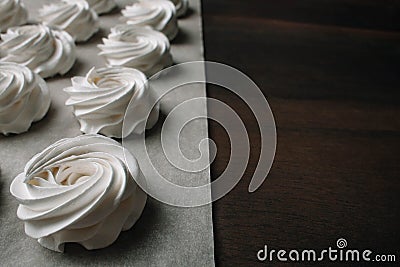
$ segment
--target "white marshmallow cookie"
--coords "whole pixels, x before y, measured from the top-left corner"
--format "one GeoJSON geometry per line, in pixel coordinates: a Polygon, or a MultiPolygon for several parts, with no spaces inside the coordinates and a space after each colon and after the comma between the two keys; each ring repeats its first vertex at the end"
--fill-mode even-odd
{"type": "Polygon", "coordinates": [[[82,132],[91,134],[100,133],[110,137],[115,137],[119,138],[127,136],[133,132],[138,134],[143,133],[146,128],[149,129],[155,125],[158,119],[159,111],[158,105],[152,105],[156,102],[151,92],[145,75],[141,72],[135,69],[120,67],[108,67],[110,68],[91,69],[85,77],[76,77],[72,78],[72,87],[64,89],[69,96],[66,105],[73,107],[75,116],[79,120],[82,132]],[[123,124],[128,105],[130,102],[129,114],[129,121],[125,121],[125,128],[123,133],[123,124]]]}
{"type": "Polygon", "coordinates": [[[127,6],[122,12],[123,16],[122,20],[129,24],[139,26],[151,26],[152,28],[165,34],[170,41],[174,39],[177,35],[179,30],[178,25],[175,7],[173,3],[168,0],[144,0],[137,2],[130,6],[127,6]]]}
{"type": "Polygon", "coordinates": [[[43,6],[39,11],[39,19],[43,24],[63,30],[67,32],[78,42],[82,42],[86,41],[96,33],[99,31],[99,21],[97,13],[89,7],[89,4],[84,0],[64,0],[59,2],[43,6]]]}
{"type": "Polygon", "coordinates": [[[97,46],[101,49],[100,55],[104,56],[107,62],[108,66],[122,66],[134,68],[139,70],[146,74],[147,78],[157,73],[166,67],[171,66],[173,62],[171,53],[170,52],[170,44],[165,35],[148,27],[139,27],[131,25],[119,25],[111,29],[111,32],[108,36],[108,38],[103,38],[103,44],[97,46]]]}
{"type": "Polygon", "coordinates": [[[28,131],[32,123],[41,120],[46,114],[49,108],[51,100],[48,88],[44,80],[39,76],[26,67],[13,63],[0,63],[0,132],[5,135],[12,134],[19,134],[28,131]]]}
{"type": "Polygon", "coordinates": [[[189,5],[188,0],[169,0],[174,3],[176,9],[177,17],[179,18],[185,16],[188,10],[189,5]]]}
{"type": "Polygon", "coordinates": [[[39,25],[29,25],[10,28],[6,33],[1,35],[0,48],[0,62],[14,62],[28,67],[43,78],[54,76],[58,74],[62,75],[68,72],[74,64],[76,59],[76,48],[73,38],[67,32],[51,29],[46,26],[38,24],[39,25]]]}
{"type": "Polygon", "coordinates": [[[96,13],[100,15],[101,14],[107,13],[111,11],[117,6],[115,1],[113,0],[86,0],[90,6],[96,13]]]}
{"type": "Polygon", "coordinates": [[[10,27],[22,25],[26,23],[27,22],[28,14],[26,9],[20,0],[0,0],[0,32],[4,32],[10,27]]]}
{"type": "Polygon", "coordinates": [[[134,179],[144,179],[134,156],[117,142],[109,138],[97,135],[83,135],[73,138],[63,139],[51,145],[35,156],[27,164],[23,172],[14,179],[10,187],[11,194],[16,198],[19,203],[17,214],[18,218],[24,222],[26,234],[35,239],[43,246],[51,250],[63,252],[65,243],[78,243],[90,250],[103,248],[112,244],[117,238],[121,232],[131,228],[139,218],[144,208],[147,196],[137,184],[134,179]]]}

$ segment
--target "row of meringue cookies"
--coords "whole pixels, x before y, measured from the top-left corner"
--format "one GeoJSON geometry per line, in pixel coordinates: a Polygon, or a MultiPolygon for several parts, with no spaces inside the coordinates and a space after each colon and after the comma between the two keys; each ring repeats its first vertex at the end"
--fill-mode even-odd
{"type": "MultiPolygon", "coordinates": [[[[90,250],[104,248],[115,242],[121,232],[130,229],[140,217],[146,203],[147,195],[137,184],[138,179],[143,179],[139,166],[135,157],[117,142],[108,137],[88,134],[71,138],[63,139],[55,143],[33,157],[25,166],[25,170],[14,179],[9,190],[19,203],[17,217],[23,221],[26,234],[35,239],[44,247],[62,253],[66,243],[77,243],[90,250]]],[[[29,39],[22,42],[38,45],[32,49],[32,64],[22,64],[4,61],[0,62],[0,130],[3,134],[20,133],[27,131],[33,122],[42,119],[48,111],[50,104],[50,93],[45,81],[39,74],[47,77],[46,71],[57,67],[58,63],[72,64],[65,55],[66,47],[73,47],[73,42],[66,32],[53,30],[43,25],[30,25],[18,28],[15,32],[19,37],[29,35],[29,39]],[[42,50],[51,49],[51,42],[55,47],[55,51],[41,55],[42,50]],[[33,60],[46,59],[41,65],[33,60]],[[32,71],[29,67],[35,66],[32,71]]],[[[146,106],[150,97],[146,76],[138,70],[120,67],[110,67],[90,70],[86,77],[73,77],[72,82],[73,87],[65,89],[70,95],[67,105],[73,105],[84,132],[101,132],[106,135],[121,137],[121,119],[130,100],[137,104],[132,107],[135,122],[131,131],[137,131],[144,123],[146,106]]],[[[153,126],[158,118],[158,107],[155,107],[149,120],[153,126]]],[[[25,50],[20,46],[6,59],[12,59],[25,50]]],[[[15,44],[6,36],[3,47],[16,48],[15,44]]],[[[60,68],[66,72],[70,67],[60,68]]]]}
{"type": "MultiPolygon", "coordinates": [[[[112,29],[109,38],[124,54],[124,41],[128,40],[136,51],[142,48],[134,46],[135,38],[147,46],[137,57],[136,62],[131,55],[130,64],[135,61],[139,70],[111,64],[105,68],[91,69],[85,77],[72,77],[72,86],[65,89],[69,96],[66,105],[72,106],[85,135],[60,140],[36,155],[27,163],[24,171],[13,180],[10,190],[19,203],[17,215],[24,222],[26,235],[36,239],[43,246],[51,250],[63,252],[65,243],[75,242],[89,249],[99,249],[111,245],[122,231],[130,229],[139,218],[144,208],[147,196],[136,182],[143,177],[136,159],[133,155],[110,137],[123,137],[122,128],[123,117],[129,102],[133,101],[130,111],[131,117],[128,132],[140,133],[146,128],[151,128],[158,120],[159,110],[152,97],[146,77],[140,70],[139,66],[149,75],[171,64],[173,59],[169,53],[169,41],[165,35],[147,26],[129,26],[118,26],[112,29]]],[[[43,78],[66,73],[75,62],[75,51],[74,40],[67,32],[42,25],[30,25],[10,29],[2,36],[1,51],[7,51],[0,56],[0,131],[4,134],[25,132],[30,127],[31,123],[44,117],[50,106],[49,91],[43,78]]],[[[128,51],[133,48],[125,47],[128,51]]]]}
{"type": "MultiPolygon", "coordinates": [[[[159,118],[159,107],[146,78],[154,75],[163,69],[172,65],[173,61],[170,51],[170,41],[178,34],[177,12],[174,4],[168,0],[142,0],[125,7],[122,11],[123,16],[121,20],[127,22],[111,28],[108,38],[103,38],[103,44],[98,45],[101,51],[99,54],[105,58],[107,67],[99,69],[94,68],[84,77],[72,77],[72,86],[63,90],[70,96],[65,105],[73,107],[74,114],[80,123],[82,133],[95,134],[99,133],[110,137],[123,138],[133,133],[140,134],[154,126],[159,118]],[[129,119],[125,119],[125,114],[129,114],[129,119]]],[[[187,0],[176,1],[182,15],[188,10],[187,0]]]]}
{"type": "MultiPolygon", "coordinates": [[[[53,26],[58,26],[62,29],[66,29],[71,35],[79,34],[83,35],[83,30],[76,26],[80,25],[86,28],[96,26],[97,15],[108,13],[117,7],[116,1],[112,0],[61,0],[52,4],[44,6],[40,11],[40,15],[43,21],[53,26]]],[[[143,1],[143,0],[128,7],[122,12],[129,24],[142,25],[146,24],[151,26],[165,34],[172,40],[176,31],[176,20],[172,14],[173,11],[165,1],[143,1]]],[[[8,28],[23,25],[28,22],[28,11],[20,0],[2,0],[0,3],[0,33],[5,32],[8,28]]],[[[182,17],[187,13],[188,7],[188,0],[170,0],[174,5],[174,9],[177,17],[182,17]]],[[[77,41],[91,37],[76,36],[77,41]]],[[[89,32],[87,35],[93,34],[89,32]]]]}
{"type": "MultiPolygon", "coordinates": [[[[154,30],[149,26],[138,26],[127,24],[112,28],[108,39],[104,39],[104,45],[98,45],[103,50],[99,55],[104,55],[109,67],[107,71],[103,70],[99,73],[108,73],[105,77],[99,77],[92,81],[107,80],[109,73],[113,73],[120,72],[120,77],[125,78],[118,87],[114,82],[113,87],[104,88],[110,83],[104,82],[98,83],[94,82],[78,85],[75,80],[84,81],[84,77],[77,77],[72,79],[73,86],[65,91],[71,96],[66,104],[72,106],[75,114],[81,125],[81,132],[86,133],[101,133],[110,137],[122,138],[122,124],[124,112],[130,98],[134,96],[134,92],[144,90],[145,94],[135,94],[138,102],[143,102],[146,108],[137,114],[147,113],[148,109],[148,103],[152,102],[147,83],[140,74],[131,76],[141,81],[133,81],[123,74],[136,71],[117,67],[124,66],[139,70],[150,76],[173,64],[169,41],[163,33],[154,30]],[[98,102],[101,94],[109,93],[114,90],[115,95],[124,90],[124,97],[117,97],[115,103],[105,103],[110,100],[103,97],[103,103],[98,102]],[[92,94],[88,93],[91,88],[93,90],[92,94]],[[140,88],[136,85],[145,84],[140,88]]],[[[27,67],[44,78],[52,77],[58,74],[63,75],[71,69],[76,59],[76,47],[73,39],[66,31],[49,27],[42,24],[35,24],[10,28],[6,33],[1,35],[0,49],[0,63],[14,62],[27,67]]],[[[68,4],[63,2],[43,7],[40,12],[42,18],[47,17],[46,20],[53,21],[51,18],[68,21],[70,26],[64,28],[73,32],[74,29],[88,29],[91,27],[73,27],[75,21],[88,22],[82,24],[91,25],[92,30],[80,31],[91,34],[97,30],[98,24],[89,19],[80,12],[73,16],[76,10],[87,10],[91,18],[97,18],[95,13],[88,6],[87,2],[80,0],[75,0],[68,4]],[[54,15],[48,15],[54,11],[54,15]]],[[[18,125],[17,120],[11,121],[7,116],[3,116],[2,121],[9,121],[1,132],[6,135],[10,133],[18,134],[27,131],[26,127],[17,126],[13,129],[12,124],[18,125]]],[[[155,3],[161,2],[168,5],[159,5],[163,11],[165,7],[172,12],[164,12],[175,16],[174,7],[171,2],[164,0],[149,0],[155,3]]],[[[150,113],[149,123],[147,127],[151,127],[158,116],[158,107],[156,106],[150,113]]],[[[13,108],[10,104],[0,107],[4,114],[13,108]]],[[[131,131],[139,133],[138,129],[142,127],[143,123],[134,124],[131,131]]],[[[93,75],[94,71],[90,71],[86,78],[93,75]]],[[[16,0],[14,7],[18,4],[23,9],[22,5],[16,0]]],[[[29,124],[38,120],[35,116],[29,124]]],[[[3,87],[4,92],[12,89],[3,87]]],[[[17,99],[13,99],[14,103],[20,104],[17,99]]],[[[75,36],[79,36],[79,32],[75,32],[75,36]]],[[[149,5],[152,9],[155,5],[149,5]]],[[[144,120],[140,117],[139,122],[144,120]]],[[[132,5],[137,5],[143,2],[132,5]]]]}
{"type": "MultiPolygon", "coordinates": [[[[140,217],[146,204],[147,196],[137,183],[144,179],[136,158],[116,141],[108,137],[95,134],[86,134],[77,137],[63,139],[51,145],[33,157],[26,165],[23,171],[11,182],[10,191],[19,203],[17,217],[24,222],[25,233],[36,240],[44,247],[57,252],[63,252],[66,243],[77,243],[90,250],[104,248],[115,242],[121,232],[130,229],[140,217]]],[[[88,132],[101,130],[110,135],[121,135],[120,127],[113,125],[114,118],[118,120],[123,115],[121,107],[127,106],[131,98],[138,104],[131,107],[135,118],[132,130],[141,129],[139,124],[144,125],[146,116],[145,112],[149,97],[146,76],[138,70],[119,67],[92,69],[86,77],[74,77],[73,87],[65,89],[72,96],[66,103],[77,105],[77,111],[83,127],[89,127],[88,132]],[[92,121],[88,124],[84,123],[86,119],[92,121]],[[91,115],[86,118],[88,110],[91,115]]],[[[4,134],[26,132],[32,123],[44,117],[50,107],[50,94],[46,83],[40,76],[21,64],[2,61],[0,65],[0,131],[4,134]]],[[[158,118],[158,109],[154,109],[149,120],[153,126],[158,118]]]]}
{"type": "MultiPolygon", "coordinates": [[[[5,32],[8,28],[23,25],[28,22],[28,11],[24,5],[20,0],[2,0],[0,3],[0,32],[5,32]]],[[[117,6],[114,0],[86,0],[87,4],[99,15],[107,13],[113,10],[117,6]]],[[[80,8],[82,5],[82,1],[72,0],[64,0],[63,3],[58,3],[53,5],[53,9],[56,6],[61,6],[69,3],[73,5],[77,4],[80,8]]],[[[75,16],[82,16],[81,12],[73,14],[75,16]]],[[[87,17],[87,13],[85,10],[84,13],[87,17]]],[[[77,9],[74,7],[69,7],[72,9],[77,9]]],[[[62,14],[64,18],[66,14],[62,14]]]]}
{"type": "MultiPolygon", "coordinates": [[[[29,68],[43,78],[48,78],[53,76],[66,74],[73,66],[76,60],[76,47],[75,42],[82,42],[87,40],[99,31],[99,18],[95,10],[91,8],[88,2],[84,0],[62,0],[54,2],[53,4],[45,5],[39,9],[39,16],[36,22],[28,21],[28,11],[19,0],[5,0],[0,3],[0,23],[1,27],[0,54],[0,62],[12,62],[20,64],[29,68]],[[10,14],[9,18],[6,14],[10,14]]],[[[89,1],[100,12],[111,11],[116,5],[114,0],[89,1]]]]}
{"type": "MultiPolygon", "coordinates": [[[[99,30],[99,18],[92,6],[102,11],[111,10],[115,5],[114,0],[100,1],[90,1],[91,5],[84,0],[62,0],[52,4],[46,5],[39,10],[39,23],[8,28],[5,34],[1,34],[0,47],[0,62],[15,62],[28,67],[43,78],[51,77],[58,74],[63,75],[71,69],[76,59],[76,51],[75,42],[85,42],[99,30]]],[[[169,66],[173,63],[170,53],[170,41],[174,39],[178,33],[177,13],[175,5],[170,0],[142,0],[122,10],[122,20],[126,22],[126,26],[114,27],[108,37],[103,39],[104,44],[98,47],[103,51],[99,54],[104,56],[109,66],[121,66],[135,68],[150,76],[169,66]]],[[[27,20],[27,11],[19,0],[6,0],[0,3],[0,13],[6,22],[0,25],[24,24],[27,20]],[[17,16],[22,17],[18,22],[13,19],[17,16]],[[7,14],[13,15],[9,19],[7,14]]],[[[187,0],[175,1],[180,14],[184,14],[188,7],[187,0]]],[[[6,28],[2,26],[3,32],[6,28]]]]}
{"type": "MultiPolygon", "coordinates": [[[[136,69],[121,67],[106,67],[97,69],[93,67],[85,77],[72,77],[72,87],[63,89],[69,96],[66,105],[73,107],[74,113],[80,124],[82,133],[93,134],[100,133],[109,137],[123,138],[133,133],[140,134],[154,126],[158,120],[159,114],[159,107],[154,96],[151,91],[145,75],[136,69]],[[129,106],[130,115],[123,132],[123,126],[126,110],[129,106]]],[[[32,123],[41,120],[46,114],[49,109],[51,99],[47,84],[40,76],[21,64],[9,62],[0,62],[0,132],[4,135],[25,133],[29,129],[32,123]]]]}
{"type": "MultiPolygon", "coordinates": [[[[121,231],[129,230],[139,218],[145,206],[147,196],[137,183],[138,179],[144,179],[136,159],[131,153],[111,138],[98,135],[83,135],[78,137],[63,139],[57,142],[36,155],[26,164],[24,171],[13,180],[9,190],[19,203],[17,217],[23,221],[27,235],[36,239],[43,246],[51,250],[63,252],[65,243],[75,242],[89,249],[99,249],[111,245],[118,237],[121,231]]],[[[19,131],[26,131],[32,121],[41,119],[46,113],[50,104],[49,91],[44,80],[28,68],[17,63],[0,63],[0,130],[4,133],[19,131]]],[[[144,74],[132,73],[140,76],[144,74]]]]}
{"type": "MultiPolygon", "coordinates": [[[[74,41],[81,40],[86,40],[99,29],[98,17],[85,0],[64,0],[57,3],[45,6],[39,11],[40,17],[44,23],[49,24],[52,28],[42,24],[28,25],[10,28],[6,33],[1,35],[0,50],[0,62],[14,62],[28,67],[43,78],[51,77],[58,74],[63,75],[71,69],[76,59],[76,47],[74,41]]],[[[99,46],[109,68],[122,66],[136,69],[143,72],[148,77],[173,64],[169,40],[161,31],[168,29],[170,39],[178,33],[175,5],[167,0],[149,0],[137,2],[123,10],[123,14],[129,13],[127,24],[114,27],[108,37],[103,39],[104,44],[99,46]]],[[[93,94],[76,92],[82,92],[82,88],[99,88],[98,84],[94,83],[88,85],[77,86],[73,78],[73,87],[65,91],[71,95],[66,105],[71,105],[84,133],[101,133],[110,137],[122,138],[122,129],[123,113],[127,104],[127,100],[136,90],[134,84],[124,81],[127,85],[131,85],[130,90],[125,89],[125,105],[119,106],[120,110],[117,115],[116,104],[111,105],[106,103],[98,104],[97,109],[92,106],[99,99],[93,94]],[[112,107],[112,116],[106,116],[109,108],[112,107]],[[98,116],[101,112],[106,115],[98,116]]],[[[110,11],[115,5],[102,1],[92,1],[91,5],[107,7],[110,11]]],[[[187,10],[187,2],[177,1],[181,14],[187,10]]],[[[25,9],[19,1],[14,1],[12,7],[25,9]]],[[[19,127],[13,131],[9,128],[3,133],[21,133],[19,127]]],[[[146,93],[137,101],[144,101],[151,97],[146,93]]],[[[118,91],[122,88],[104,88],[103,92],[110,90],[118,91]]],[[[151,112],[150,118],[155,117],[155,112],[151,112]]],[[[102,91],[96,89],[95,93],[99,95],[102,91]]],[[[131,130],[137,132],[138,127],[131,130]]],[[[124,68],[124,72],[130,72],[124,68]]],[[[147,87],[142,90],[148,91],[147,87]]],[[[88,76],[92,75],[91,71],[88,76]]]]}

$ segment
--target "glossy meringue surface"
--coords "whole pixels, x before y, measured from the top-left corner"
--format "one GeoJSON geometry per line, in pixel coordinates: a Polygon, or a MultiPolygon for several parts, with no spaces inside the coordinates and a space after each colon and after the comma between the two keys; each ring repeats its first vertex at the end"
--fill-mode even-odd
{"type": "Polygon", "coordinates": [[[26,66],[39,75],[44,78],[50,77],[58,74],[62,75],[68,72],[74,64],[76,59],[76,47],[73,39],[66,31],[51,29],[44,25],[39,24],[9,28],[5,34],[1,34],[0,49],[0,62],[14,62],[26,66]]]}
{"type": "Polygon", "coordinates": [[[175,7],[173,3],[168,0],[150,0],[146,1],[142,0],[137,2],[132,5],[126,7],[122,10],[123,20],[128,24],[139,26],[149,26],[156,30],[161,32],[167,36],[170,41],[174,39],[177,35],[179,30],[178,25],[175,7]]]}
{"type": "Polygon", "coordinates": [[[108,36],[108,38],[103,38],[103,44],[97,46],[101,49],[100,55],[104,56],[109,66],[123,66],[137,69],[143,72],[148,77],[152,76],[164,68],[173,65],[172,56],[170,52],[170,44],[167,38],[163,34],[148,27],[139,27],[131,25],[119,25],[111,29],[111,32],[108,36]]]}
{"type": "Polygon", "coordinates": [[[0,32],[5,32],[8,28],[25,24],[27,22],[28,14],[26,9],[23,5],[20,0],[1,0],[0,3],[0,32]]]}
{"type": "Polygon", "coordinates": [[[99,249],[111,245],[117,238],[121,232],[130,229],[139,218],[145,205],[147,196],[136,183],[133,177],[138,178],[142,175],[135,157],[127,151],[123,152],[122,146],[117,142],[109,138],[97,135],[84,135],[73,138],[63,139],[55,143],[33,157],[27,164],[24,171],[13,180],[10,191],[20,204],[17,211],[18,218],[24,221],[26,234],[31,237],[37,239],[40,244],[49,249],[61,252],[65,249],[63,244],[72,242],[81,244],[87,249],[99,249]],[[129,164],[132,176],[125,163],[125,156],[129,164]]]}
{"type": "Polygon", "coordinates": [[[74,114],[80,123],[82,132],[91,134],[100,133],[110,137],[125,137],[133,132],[139,134],[143,132],[147,123],[147,128],[152,128],[157,121],[159,113],[158,106],[152,107],[155,102],[153,98],[146,78],[144,74],[136,69],[121,67],[110,67],[97,69],[92,68],[85,77],[76,77],[72,78],[72,86],[63,90],[69,95],[66,105],[73,107],[74,114]],[[131,103],[129,112],[133,114],[129,119],[129,130],[122,133],[123,124],[126,110],[131,100],[131,103]]]}
{"type": "Polygon", "coordinates": [[[90,8],[88,3],[83,0],[64,0],[56,3],[43,6],[39,11],[39,18],[43,24],[63,30],[67,32],[78,42],[82,42],[86,41],[96,33],[99,29],[99,20],[96,12],[90,8]]]}
{"type": "Polygon", "coordinates": [[[51,102],[48,87],[42,78],[26,67],[13,63],[3,62],[5,63],[0,63],[0,132],[5,135],[12,134],[19,134],[28,131],[32,123],[41,120],[46,114],[49,108],[51,102]]]}

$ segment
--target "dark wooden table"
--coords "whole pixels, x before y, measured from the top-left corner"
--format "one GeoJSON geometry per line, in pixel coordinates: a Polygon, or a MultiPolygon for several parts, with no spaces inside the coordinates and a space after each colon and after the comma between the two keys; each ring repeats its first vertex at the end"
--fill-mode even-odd
{"type": "MultiPolygon", "coordinates": [[[[222,100],[231,105],[245,121],[251,141],[251,158],[244,177],[235,189],[213,205],[216,263],[220,266],[250,266],[260,263],[255,254],[266,245],[275,249],[324,249],[330,246],[335,247],[337,238],[346,238],[349,248],[370,249],[376,254],[395,254],[400,265],[400,105],[400,1],[342,0],[306,0],[300,1],[280,0],[203,0],[205,50],[206,60],[222,62],[237,68],[251,77],[259,86],[267,97],[276,119],[278,140],[275,162],[265,183],[254,193],[248,193],[247,188],[258,160],[260,136],[255,119],[244,103],[223,88],[208,86],[208,95],[222,100]]],[[[218,156],[212,166],[212,176],[214,180],[223,171],[229,159],[230,147],[226,132],[216,123],[210,121],[210,136],[218,144],[218,156]]]]}

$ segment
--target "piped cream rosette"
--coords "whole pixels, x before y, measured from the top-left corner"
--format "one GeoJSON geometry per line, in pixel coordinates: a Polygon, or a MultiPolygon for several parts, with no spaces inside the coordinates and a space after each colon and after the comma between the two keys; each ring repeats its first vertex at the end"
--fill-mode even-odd
{"type": "Polygon", "coordinates": [[[123,66],[137,69],[145,73],[147,77],[149,77],[157,73],[166,67],[171,66],[173,62],[171,53],[170,52],[170,44],[167,38],[163,34],[148,27],[141,27],[130,25],[119,25],[112,28],[108,38],[103,39],[104,44],[98,45],[101,51],[99,55],[104,56],[109,66],[123,66]]]}
{"type": "Polygon", "coordinates": [[[132,132],[140,134],[147,128],[148,129],[154,126],[158,119],[159,113],[158,104],[154,108],[150,105],[155,102],[146,78],[143,73],[135,69],[120,67],[108,67],[110,68],[91,69],[85,77],[76,77],[72,78],[72,86],[64,90],[70,96],[66,102],[66,106],[72,106],[76,117],[80,123],[82,132],[91,134],[96,133],[100,133],[110,137],[124,138],[132,132]],[[125,129],[123,137],[122,131],[125,113],[131,100],[129,122],[125,125],[129,125],[129,130],[125,129]]]}
{"type": "Polygon", "coordinates": [[[170,41],[174,39],[177,35],[179,30],[178,25],[175,7],[173,3],[168,0],[153,0],[143,1],[143,0],[137,2],[132,5],[128,6],[123,10],[122,9],[123,20],[128,24],[139,26],[149,26],[156,30],[161,32],[165,34],[170,41]]]}
{"type": "Polygon", "coordinates": [[[80,42],[86,41],[96,33],[99,29],[99,21],[97,13],[89,7],[89,4],[84,0],[64,0],[62,1],[43,6],[39,11],[40,16],[39,17],[43,24],[63,30],[69,33],[75,41],[80,42]]]}
{"type": "Polygon", "coordinates": [[[0,63],[0,132],[5,135],[12,133],[17,134],[27,132],[33,122],[40,120],[45,116],[49,108],[51,102],[48,87],[42,78],[26,67],[18,64],[5,62],[0,63]]]}
{"type": "Polygon", "coordinates": [[[127,151],[117,142],[109,138],[97,135],[84,135],[60,140],[33,157],[27,164],[23,173],[17,176],[11,184],[10,191],[20,204],[17,211],[18,218],[24,221],[26,234],[31,237],[37,239],[40,244],[48,249],[63,252],[65,243],[79,243],[87,249],[99,249],[111,245],[117,238],[121,232],[130,229],[140,217],[145,205],[147,196],[136,183],[135,179],[143,178],[135,157],[127,151]],[[130,173],[125,161],[129,162],[130,173]]]}
{"type": "Polygon", "coordinates": [[[58,74],[62,75],[68,72],[74,64],[76,59],[76,48],[73,38],[67,32],[59,30],[52,29],[39,23],[38,25],[29,25],[10,28],[6,33],[1,35],[0,48],[0,62],[14,62],[26,66],[39,75],[44,78],[50,77],[58,74]]]}

